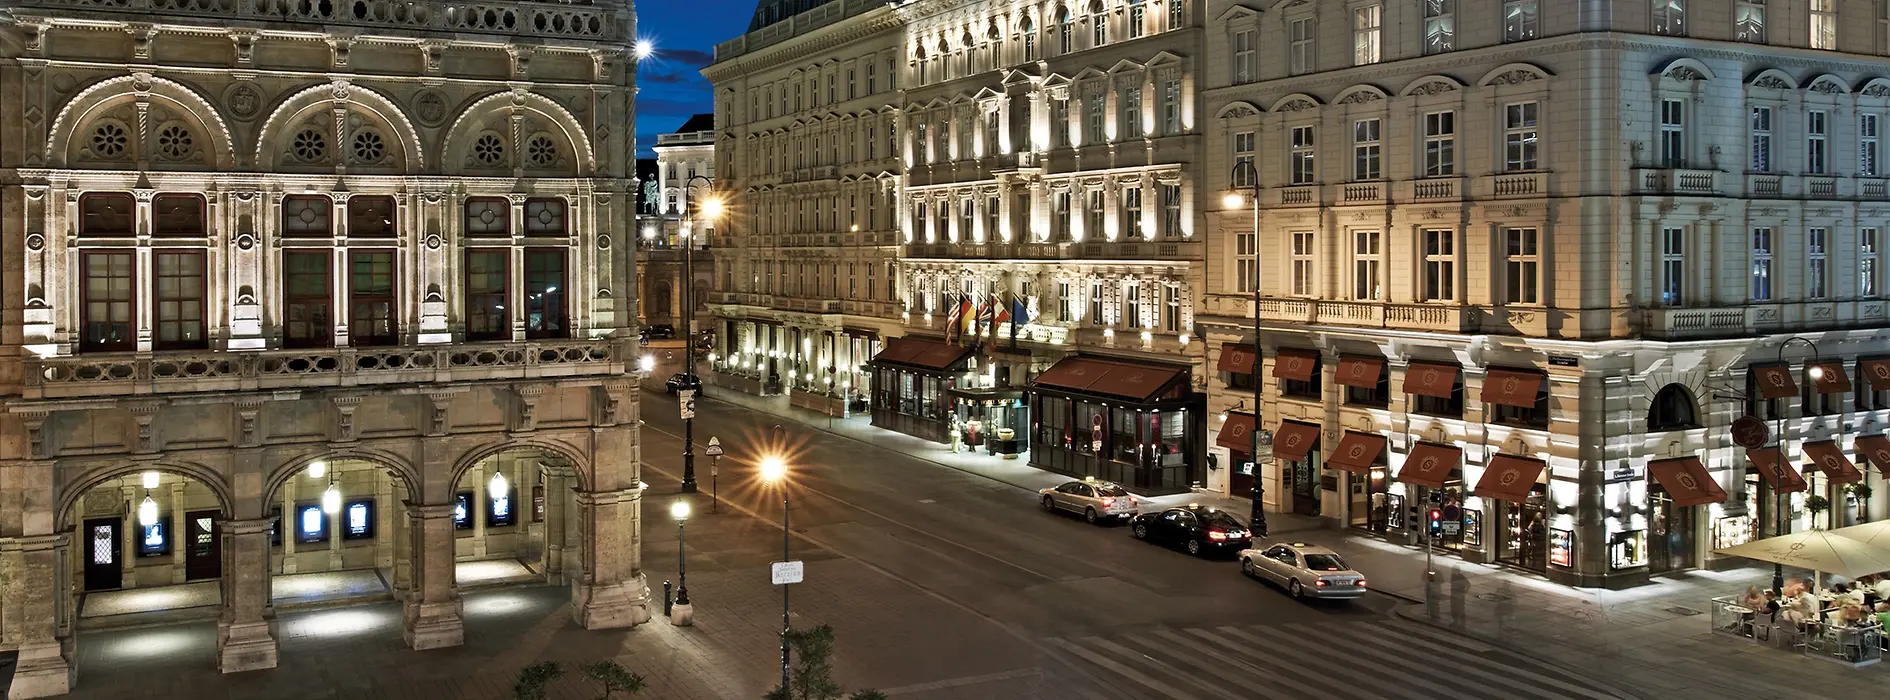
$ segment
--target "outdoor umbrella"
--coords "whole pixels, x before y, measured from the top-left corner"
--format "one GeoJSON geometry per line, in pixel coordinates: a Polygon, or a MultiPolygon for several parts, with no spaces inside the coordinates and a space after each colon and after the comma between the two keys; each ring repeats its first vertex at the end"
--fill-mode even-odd
{"type": "Polygon", "coordinates": [[[1828,531],[1832,534],[1848,538],[1885,550],[1890,550],[1890,521],[1871,522],[1828,531]]]}
{"type": "Polygon", "coordinates": [[[1718,550],[1717,553],[1807,569],[1820,573],[1828,573],[1851,579],[1871,574],[1890,571],[1890,548],[1865,543],[1831,531],[1814,530],[1775,537],[1718,550]]]}

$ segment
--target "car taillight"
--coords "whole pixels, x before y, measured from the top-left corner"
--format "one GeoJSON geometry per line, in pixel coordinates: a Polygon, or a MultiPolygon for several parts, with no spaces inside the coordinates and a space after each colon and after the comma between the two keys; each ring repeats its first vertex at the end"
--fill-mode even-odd
{"type": "Polygon", "coordinates": [[[1101,499],[1101,505],[1106,508],[1113,506],[1115,499],[1112,497],[1105,497],[1101,499]]]}
{"type": "Polygon", "coordinates": [[[1365,588],[1367,584],[1366,579],[1360,578],[1355,583],[1356,586],[1360,588],[1365,588]]]}
{"type": "Polygon", "coordinates": [[[1225,532],[1218,530],[1210,530],[1207,535],[1209,539],[1219,541],[1224,540],[1228,537],[1225,532]]]}
{"type": "Polygon", "coordinates": [[[1320,579],[1315,582],[1316,587],[1322,588],[1328,586],[1328,580],[1320,579]]]}

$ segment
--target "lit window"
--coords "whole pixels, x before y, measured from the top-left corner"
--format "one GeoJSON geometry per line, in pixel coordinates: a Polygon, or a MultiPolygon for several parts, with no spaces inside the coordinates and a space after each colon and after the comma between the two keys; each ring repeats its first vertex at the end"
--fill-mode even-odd
{"type": "Polygon", "coordinates": [[[1686,36],[1686,11],[1685,0],[1654,0],[1652,24],[1655,33],[1672,36],[1686,36]]]}
{"type": "Polygon", "coordinates": [[[1772,168],[1772,109],[1768,107],[1753,107],[1751,111],[1750,128],[1750,141],[1751,167],[1754,172],[1770,172],[1772,168]]]}
{"type": "Polygon", "coordinates": [[[1877,278],[1878,274],[1878,229],[1874,227],[1859,228],[1859,297],[1875,297],[1878,292],[1877,278]]]}
{"type": "Polygon", "coordinates": [[[1381,14],[1382,8],[1378,5],[1374,4],[1357,8],[1353,12],[1355,65],[1365,65],[1379,62],[1381,55],[1381,14]]]}
{"type": "Polygon", "coordinates": [[[1753,43],[1766,43],[1766,0],[1739,0],[1734,11],[1734,37],[1737,41],[1753,43]]]}
{"type": "Polygon", "coordinates": [[[1810,0],[1809,13],[1810,37],[1809,35],[1810,49],[1835,50],[1837,46],[1837,0],[1810,0]]]}
{"type": "Polygon", "coordinates": [[[1820,227],[1808,228],[1806,241],[1807,251],[1807,299],[1823,299],[1828,295],[1827,278],[1827,229],[1820,227]]]}
{"type": "Polygon", "coordinates": [[[1507,105],[1505,121],[1506,169],[1513,172],[1534,170],[1538,168],[1538,130],[1539,103],[1534,102],[1507,105]]]}
{"type": "Polygon", "coordinates": [[[1772,297],[1771,273],[1772,269],[1772,229],[1768,227],[1755,227],[1752,232],[1751,261],[1752,292],[1750,297],[1754,301],[1769,301],[1772,297]]]}
{"type": "Polygon", "coordinates": [[[1879,114],[1861,114],[1859,118],[1858,134],[1859,138],[1859,152],[1858,175],[1868,177],[1878,176],[1879,144],[1879,114]]]}
{"type": "Polygon", "coordinates": [[[1424,51],[1426,55],[1448,52],[1455,48],[1454,12],[1455,0],[1423,0],[1424,36],[1424,51]]]}
{"type": "Polygon", "coordinates": [[[1503,6],[1504,32],[1503,41],[1508,42],[1519,41],[1536,38],[1539,33],[1539,7],[1538,0],[1504,0],[1503,6]]]}

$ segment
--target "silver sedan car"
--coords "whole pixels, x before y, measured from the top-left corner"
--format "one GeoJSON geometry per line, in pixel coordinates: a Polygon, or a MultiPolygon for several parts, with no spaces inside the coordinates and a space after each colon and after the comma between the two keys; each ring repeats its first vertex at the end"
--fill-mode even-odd
{"type": "Polygon", "coordinates": [[[1118,518],[1126,520],[1135,516],[1139,511],[1139,501],[1115,483],[1088,478],[1070,481],[1055,487],[1040,490],[1040,502],[1044,510],[1051,512],[1061,511],[1082,514],[1087,521],[1093,524],[1105,519],[1118,518]]]}
{"type": "Polygon", "coordinates": [[[1239,554],[1243,575],[1271,581],[1286,588],[1293,596],[1334,599],[1356,599],[1367,593],[1367,580],[1362,574],[1349,568],[1337,553],[1327,548],[1301,543],[1272,545],[1242,550],[1239,554]]]}

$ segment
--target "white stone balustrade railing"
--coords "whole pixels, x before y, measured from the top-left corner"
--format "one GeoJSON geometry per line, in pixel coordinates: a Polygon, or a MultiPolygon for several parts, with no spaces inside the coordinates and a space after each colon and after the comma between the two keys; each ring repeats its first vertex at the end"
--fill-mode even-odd
{"type": "Polygon", "coordinates": [[[587,0],[549,0],[540,2],[491,0],[476,2],[411,2],[404,0],[21,0],[9,4],[14,14],[32,14],[36,9],[61,18],[98,10],[116,13],[147,13],[172,23],[194,16],[216,21],[238,20],[269,23],[300,23],[463,33],[606,41],[629,40],[621,34],[619,8],[613,3],[592,3],[587,0]]]}

